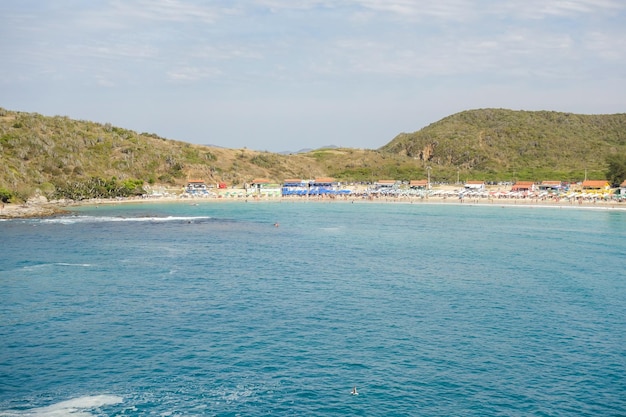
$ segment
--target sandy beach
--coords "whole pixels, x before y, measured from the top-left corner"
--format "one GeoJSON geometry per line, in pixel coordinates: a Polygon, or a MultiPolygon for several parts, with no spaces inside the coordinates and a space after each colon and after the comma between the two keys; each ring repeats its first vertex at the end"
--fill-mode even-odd
{"type": "Polygon", "coordinates": [[[0,219],[32,218],[47,217],[61,214],[71,211],[71,207],[134,203],[180,203],[195,204],[200,202],[211,203],[244,202],[256,203],[271,202],[288,202],[292,203],[305,202],[344,203],[360,204],[375,203],[408,204],[450,204],[470,206],[475,205],[485,205],[515,207],[535,207],[581,209],[612,210],[626,210],[626,201],[585,198],[572,199],[562,198],[496,198],[492,196],[486,197],[466,197],[433,195],[425,196],[399,196],[367,195],[360,193],[341,196],[296,196],[278,197],[260,196],[236,197],[219,194],[215,197],[192,197],[184,195],[106,199],[94,199],[79,201],[65,200],[49,201],[43,197],[33,198],[22,204],[11,204],[5,203],[0,206],[0,219]]]}

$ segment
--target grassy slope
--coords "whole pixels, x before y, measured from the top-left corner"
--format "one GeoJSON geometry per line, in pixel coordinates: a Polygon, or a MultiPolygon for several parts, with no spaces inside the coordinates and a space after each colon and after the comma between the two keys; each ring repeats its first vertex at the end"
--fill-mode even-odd
{"type": "Polygon", "coordinates": [[[259,176],[277,180],[289,176],[301,175],[301,167],[313,165],[311,174],[319,174],[311,158],[304,155],[280,155],[243,149],[236,150],[196,145],[161,138],[153,134],[139,133],[105,124],[74,120],[64,117],[45,117],[37,114],[12,112],[0,109],[0,150],[2,157],[0,168],[0,186],[25,196],[31,194],[36,188],[46,192],[59,183],[84,180],[91,177],[127,179],[132,178],[141,179],[148,183],[182,186],[188,178],[200,178],[210,183],[224,181],[230,184],[241,184],[259,176]]]}
{"type": "Polygon", "coordinates": [[[607,155],[626,152],[626,114],[604,115],[584,115],[544,111],[535,112],[494,109],[481,109],[454,114],[417,132],[399,135],[381,149],[388,152],[403,154],[429,163],[435,172],[437,166],[451,175],[458,169],[465,173],[475,173],[476,177],[505,179],[514,177],[531,180],[550,179],[574,180],[583,178],[586,169],[589,176],[604,179],[607,155]]]}

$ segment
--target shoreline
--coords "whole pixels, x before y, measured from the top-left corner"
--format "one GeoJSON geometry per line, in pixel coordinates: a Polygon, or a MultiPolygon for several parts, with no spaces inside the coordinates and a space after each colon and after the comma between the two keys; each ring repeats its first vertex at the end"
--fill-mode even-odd
{"type": "Polygon", "coordinates": [[[5,203],[0,209],[0,220],[22,219],[29,218],[44,218],[69,212],[67,210],[63,209],[62,206],[52,203],[38,204],[27,203],[21,204],[11,204],[5,203]]]}
{"type": "Polygon", "coordinates": [[[212,197],[183,197],[177,196],[104,199],[94,199],[79,201],[64,200],[56,201],[48,201],[44,199],[34,199],[22,204],[3,204],[0,208],[0,220],[50,217],[70,213],[72,207],[92,206],[116,204],[127,204],[131,203],[140,204],[176,203],[196,204],[201,202],[217,204],[235,202],[262,203],[329,203],[374,204],[378,203],[389,204],[425,204],[471,206],[487,206],[570,209],[620,211],[626,211],[626,202],[607,201],[565,200],[554,201],[531,198],[457,198],[436,196],[420,197],[382,197],[370,198],[357,195],[352,196],[330,197],[245,197],[234,198],[212,197]]]}

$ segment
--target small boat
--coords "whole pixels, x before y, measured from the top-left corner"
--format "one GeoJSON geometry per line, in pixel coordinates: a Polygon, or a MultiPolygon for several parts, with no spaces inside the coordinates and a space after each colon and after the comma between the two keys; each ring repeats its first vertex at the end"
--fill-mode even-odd
{"type": "Polygon", "coordinates": [[[351,395],[359,395],[357,391],[357,389],[355,385],[351,392],[351,395]]]}

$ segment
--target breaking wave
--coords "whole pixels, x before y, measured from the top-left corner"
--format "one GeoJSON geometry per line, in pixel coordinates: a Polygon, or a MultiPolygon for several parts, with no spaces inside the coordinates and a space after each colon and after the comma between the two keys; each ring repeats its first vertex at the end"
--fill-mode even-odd
{"type": "Polygon", "coordinates": [[[189,222],[204,221],[212,218],[209,216],[171,216],[159,217],[155,216],[137,217],[118,217],[106,216],[102,217],[88,216],[64,216],[62,217],[58,217],[41,219],[41,223],[54,224],[68,224],[66,225],[81,223],[101,223],[124,222],[149,222],[153,223],[170,222],[189,222]]]}
{"type": "Polygon", "coordinates": [[[107,406],[123,403],[123,398],[115,395],[96,395],[94,396],[84,396],[60,402],[47,406],[34,408],[23,410],[16,410],[0,411],[0,417],[63,417],[67,416],[76,417],[90,417],[96,415],[101,415],[100,409],[107,406]]]}

